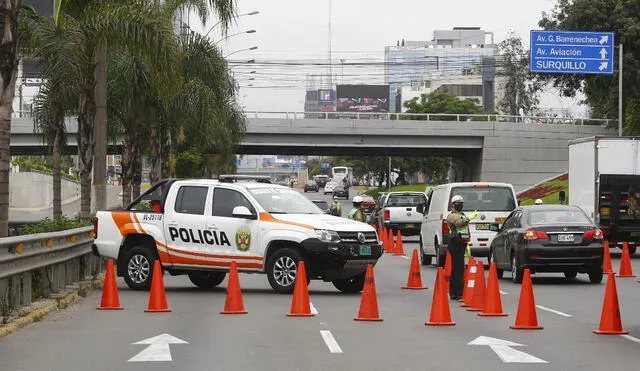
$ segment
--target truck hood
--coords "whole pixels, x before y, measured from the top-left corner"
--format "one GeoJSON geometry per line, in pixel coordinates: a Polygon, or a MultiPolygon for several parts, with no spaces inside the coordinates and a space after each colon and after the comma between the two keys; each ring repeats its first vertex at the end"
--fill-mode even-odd
{"type": "Polygon", "coordinates": [[[305,224],[311,226],[316,229],[324,229],[337,231],[354,232],[361,232],[376,231],[373,227],[368,224],[344,218],[323,214],[272,214],[273,218],[283,221],[292,223],[305,224]]]}

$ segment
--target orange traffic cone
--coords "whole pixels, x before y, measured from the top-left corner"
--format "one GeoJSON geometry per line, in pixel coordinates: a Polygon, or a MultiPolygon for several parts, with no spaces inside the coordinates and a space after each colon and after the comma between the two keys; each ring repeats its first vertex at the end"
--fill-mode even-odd
{"type": "Polygon", "coordinates": [[[438,267],[437,272],[433,297],[429,320],[425,325],[432,326],[452,326],[456,323],[452,321],[447,293],[444,289],[444,271],[442,267],[438,267]]]}
{"type": "Polygon", "coordinates": [[[414,249],[412,255],[412,259],[406,286],[401,287],[404,289],[415,289],[413,290],[427,289],[427,287],[422,285],[420,266],[417,249],[414,249]]]}
{"type": "Polygon", "coordinates": [[[362,321],[381,321],[383,320],[379,315],[375,285],[373,265],[369,264],[367,267],[365,278],[365,282],[361,298],[361,302],[358,316],[353,320],[362,321]]]}
{"type": "Polygon", "coordinates": [[[484,299],[483,309],[481,313],[478,313],[479,316],[507,316],[508,314],[503,312],[501,297],[498,280],[497,273],[497,269],[494,261],[490,266],[489,276],[487,288],[484,299]]]}
{"type": "Polygon", "coordinates": [[[286,316],[310,317],[315,315],[311,313],[309,296],[307,284],[307,276],[304,261],[298,261],[298,267],[290,312],[286,316]]]}
{"type": "Polygon", "coordinates": [[[524,271],[517,315],[514,325],[509,327],[513,329],[542,329],[544,328],[538,325],[537,318],[534,295],[533,290],[530,272],[528,268],[524,271]]]}
{"type": "Polygon", "coordinates": [[[393,233],[393,229],[391,228],[390,227],[387,231],[388,235],[387,236],[389,244],[389,251],[390,253],[394,253],[396,252],[396,248],[393,233]]]}
{"type": "Polygon", "coordinates": [[[477,270],[474,279],[473,296],[471,302],[469,305],[468,311],[482,311],[484,304],[484,300],[486,288],[485,278],[484,271],[484,266],[483,262],[479,261],[476,264],[477,270]]]}
{"type": "Polygon", "coordinates": [[[152,279],[151,290],[148,304],[148,308],[144,312],[169,312],[172,311],[168,308],[163,280],[163,272],[161,266],[160,260],[155,260],[154,265],[152,279]]]}
{"type": "Polygon", "coordinates": [[[473,299],[473,291],[475,284],[475,278],[477,270],[476,262],[474,258],[470,257],[468,262],[467,269],[465,273],[466,277],[461,300],[462,302],[461,307],[469,307],[473,299]]]}
{"type": "Polygon", "coordinates": [[[619,272],[617,276],[618,277],[635,277],[635,276],[632,271],[630,256],[628,249],[628,243],[624,241],[622,255],[619,272]]]}
{"type": "Polygon", "coordinates": [[[403,247],[402,236],[401,232],[399,229],[397,232],[397,236],[396,240],[394,256],[403,256],[405,255],[403,247]]]}
{"type": "Polygon", "coordinates": [[[108,259],[107,264],[103,287],[103,292],[100,307],[95,309],[102,310],[120,310],[125,309],[120,306],[115,274],[114,267],[114,263],[112,259],[108,259]]]}
{"type": "Polygon", "coordinates": [[[385,253],[392,253],[393,248],[390,244],[389,240],[388,236],[389,237],[388,231],[385,227],[381,227],[381,237],[384,245],[385,253]]]}
{"type": "Polygon", "coordinates": [[[444,282],[445,292],[449,293],[450,289],[451,270],[452,268],[452,258],[448,250],[446,253],[444,272],[444,282]]]}
{"type": "Polygon", "coordinates": [[[608,277],[601,317],[599,328],[592,331],[597,334],[607,334],[611,335],[628,334],[629,332],[622,329],[618,298],[614,274],[610,273],[608,277]]]}
{"type": "Polygon", "coordinates": [[[609,243],[606,239],[604,242],[604,246],[603,269],[603,273],[607,274],[610,273],[614,273],[612,266],[610,252],[610,248],[609,243]]]}
{"type": "Polygon", "coordinates": [[[231,262],[229,279],[227,289],[227,294],[225,302],[224,310],[219,313],[223,314],[244,314],[248,313],[244,308],[243,299],[240,287],[236,260],[231,262]]]}

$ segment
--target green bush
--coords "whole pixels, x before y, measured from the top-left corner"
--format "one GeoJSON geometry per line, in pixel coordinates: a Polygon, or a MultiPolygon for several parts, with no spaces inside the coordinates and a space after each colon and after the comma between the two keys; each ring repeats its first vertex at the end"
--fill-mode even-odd
{"type": "Polygon", "coordinates": [[[23,235],[33,234],[54,232],[66,230],[88,226],[92,225],[91,222],[82,222],[77,218],[70,218],[63,216],[55,219],[46,218],[42,220],[37,224],[27,225],[21,228],[20,234],[23,235]]]}

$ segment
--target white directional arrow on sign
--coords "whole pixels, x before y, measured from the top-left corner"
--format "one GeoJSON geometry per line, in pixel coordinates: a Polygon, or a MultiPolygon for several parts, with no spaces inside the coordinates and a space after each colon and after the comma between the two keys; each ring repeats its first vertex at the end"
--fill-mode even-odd
{"type": "Polygon", "coordinates": [[[167,361],[172,361],[172,359],[169,344],[188,344],[188,342],[175,337],[169,334],[163,334],[146,339],[133,343],[135,345],[143,344],[149,346],[133,357],[127,361],[129,362],[144,362],[167,361]]]}
{"type": "Polygon", "coordinates": [[[601,45],[607,43],[608,41],[608,35],[605,35],[601,36],[601,38],[599,42],[601,45]]]}
{"type": "Polygon", "coordinates": [[[468,345],[480,345],[489,346],[498,356],[505,363],[548,363],[548,362],[524,352],[510,348],[516,346],[525,346],[521,344],[495,338],[483,336],[479,336],[479,337],[468,343],[468,345]]]}
{"type": "Polygon", "coordinates": [[[607,53],[606,49],[602,48],[600,52],[599,51],[601,58],[602,59],[606,59],[607,53]]]}
{"type": "Polygon", "coordinates": [[[601,63],[598,69],[601,71],[606,70],[608,66],[608,62],[604,61],[606,62],[601,62],[601,63]]]}

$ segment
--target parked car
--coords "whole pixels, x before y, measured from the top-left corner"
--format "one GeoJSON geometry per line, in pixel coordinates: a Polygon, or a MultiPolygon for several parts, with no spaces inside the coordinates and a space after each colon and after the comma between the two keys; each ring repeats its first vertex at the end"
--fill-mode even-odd
{"type": "Polygon", "coordinates": [[[329,181],[325,186],[323,191],[325,195],[329,193],[333,193],[334,188],[338,185],[336,182],[332,181],[329,181]]]}
{"type": "Polygon", "coordinates": [[[580,273],[588,273],[591,283],[600,283],[603,277],[603,233],[579,207],[567,205],[536,205],[516,208],[507,218],[502,227],[496,223],[490,224],[490,230],[498,232],[491,244],[489,259],[497,264],[498,277],[502,277],[504,270],[512,271],[512,280],[517,283],[522,282],[524,268],[529,268],[531,273],[546,272],[563,272],[566,278],[575,278],[580,273]]]}
{"type": "Polygon", "coordinates": [[[326,183],[330,181],[330,179],[328,175],[316,175],[313,180],[316,181],[316,182],[320,188],[324,187],[326,184],[326,183]]]}
{"type": "Polygon", "coordinates": [[[328,202],[324,200],[312,200],[313,203],[317,206],[326,214],[330,214],[330,207],[328,202]]]}
{"type": "Polygon", "coordinates": [[[317,183],[315,181],[311,180],[310,180],[306,182],[304,186],[304,192],[309,192],[314,191],[312,192],[317,192],[319,191],[319,187],[317,183]]]}
{"type": "Polygon", "coordinates": [[[343,197],[346,199],[350,198],[349,197],[349,189],[346,187],[340,184],[339,184],[335,186],[333,190],[333,195],[336,197],[343,197]]]}

